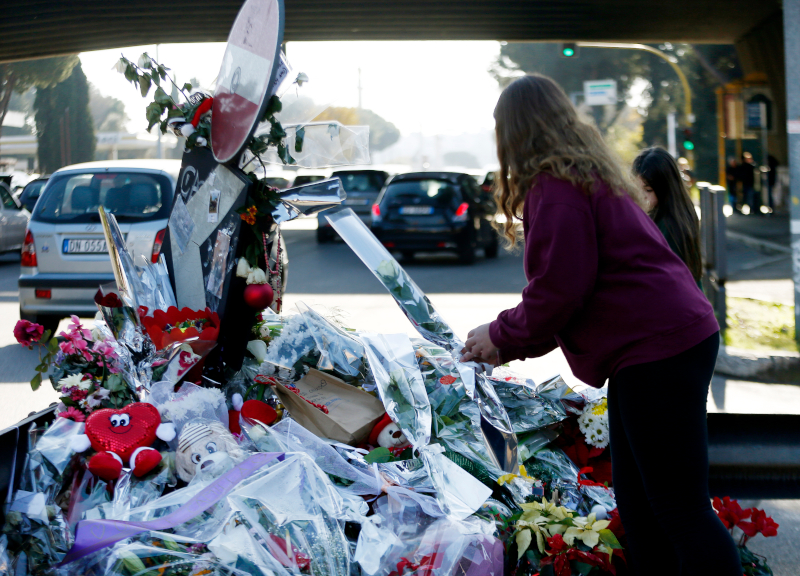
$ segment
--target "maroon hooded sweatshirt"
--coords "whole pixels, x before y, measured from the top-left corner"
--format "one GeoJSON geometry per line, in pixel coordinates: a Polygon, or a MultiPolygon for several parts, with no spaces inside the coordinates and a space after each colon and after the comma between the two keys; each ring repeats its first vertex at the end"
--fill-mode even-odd
{"type": "Polygon", "coordinates": [[[590,385],[600,387],[622,367],[669,358],[693,347],[719,330],[712,308],[683,262],[672,251],[656,225],[630,197],[614,195],[606,184],[598,184],[593,194],[587,194],[571,183],[548,175],[539,175],[525,199],[523,223],[525,240],[524,264],[528,285],[522,292],[522,302],[515,308],[502,312],[490,326],[490,339],[499,349],[502,362],[543,355],[560,346],[575,376],[590,385]]]}

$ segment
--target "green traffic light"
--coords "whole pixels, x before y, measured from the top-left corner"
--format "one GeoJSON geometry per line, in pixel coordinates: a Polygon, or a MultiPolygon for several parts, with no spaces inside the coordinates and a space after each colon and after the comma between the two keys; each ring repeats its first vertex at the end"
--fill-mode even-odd
{"type": "Polygon", "coordinates": [[[564,56],[569,57],[573,56],[575,52],[573,48],[565,47],[562,51],[564,56]]]}
{"type": "Polygon", "coordinates": [[[690,141],[686,141],[683,143],[683,147],[687,150],[694,150],[694,143],[690,141]]]}

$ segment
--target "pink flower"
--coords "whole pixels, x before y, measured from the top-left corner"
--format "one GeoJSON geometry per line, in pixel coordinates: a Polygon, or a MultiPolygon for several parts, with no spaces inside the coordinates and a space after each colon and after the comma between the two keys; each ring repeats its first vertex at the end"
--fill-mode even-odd
{"type": "Polygon", "coordinates": [[[70,419],[76,422],[84,422],[86,417],[81,411],[74,407],[68,407],[65,411],[61,412],[56,416],[63,418],[70,419]]]}
{"type": "Polygon", "coordinates": [[[89,392],[85,390],[76,389],[72,389],[70,395],[70,399],[75,402],[78,402],[86,398],[89,392]]]}
{"type": "Polygon", "coordinates": [[[72,341],[66,340],[59,344],[61,351],[66,355],[71,355],[76,353],[76,351],[72,341]]]}
{"type": "Polygon", "coordinates": [[[75,315],[71,315],[71,323],[68,328],[66,335],[68,337],[72,337],[76,336],[82,339],[91,339],[91,331],[83,327],[81,323],[79,318],[75,315]]]}
{"type": "Polygon", "coordinates": [[[116,358],[116,354],[113,346],[105,342],[98,341],[93,344],[93,350],[99,354],[108,361],[112,360],[116,358]]]}
{"type": "Polygon", "coordinates": [[[44,330],[43,326],[31,322],[27,320],[19,320],[16,324],[13,331],[15,337],[19,344],[27,347],[31,347],[33,343],[39,342],[43,334],[44,330]]]}

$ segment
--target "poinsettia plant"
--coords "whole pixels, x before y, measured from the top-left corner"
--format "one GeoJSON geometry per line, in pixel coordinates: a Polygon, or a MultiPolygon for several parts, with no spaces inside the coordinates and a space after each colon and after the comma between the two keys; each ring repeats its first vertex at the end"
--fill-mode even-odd
{"type": "Polygon", "coordinates": [[[565,507],[559,506],[543,498],[541,502],[522,503],[522,511],[516,514],[515,531],[508,551],[510,555],[515,551],[517,561],[512,573],[521,575],[531,574],[547,567],[557,576],[570,576],[575,572],[582,574],[617,574],[613,561],[614,556],[624,557],[618,537],[623,532],[618,515],[614,511],[608,519],[598,519],[594,513],[584,517],[565,507]]]}

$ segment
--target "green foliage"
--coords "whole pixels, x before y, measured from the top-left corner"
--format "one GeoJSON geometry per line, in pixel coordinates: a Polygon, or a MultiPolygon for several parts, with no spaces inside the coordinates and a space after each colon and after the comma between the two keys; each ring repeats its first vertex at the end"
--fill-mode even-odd
{"type": "Polygon", "coordinates": [[[94,160],[96,141],[93,123],[89,108],[89,85],[80,64],[73,67],[71,73],[65,80],[52,86],[38,89],[34,104],[36,125],[38,140],[38,154],[40,169],[44,172],[52,172],[65,165],[94,160]]]}
{"type": "MultiPolygon", "coordinates": [[[[679,127],[683,122],[684,95],[682,86],[675,72],[669,64],[657,56],[636,50],[593,48],[582,48],[578,58],[563,58],[560,54],[560,45],[553,43],[509,43],[502,46],[500,55],[491,72],[503,87],[521,73],[540,73],[551,77],[561,85],[567,93],[582,91],[584,80],[612,78],[617,80],[619,98],[617,113],[622,110],[628,90],[637,77],[648,81],[640,111],[644,116],[641,146],[667,145],[666,120],[668,112],[677,112],[679,127]]],[[[696,120],[693,127],[694,139],[695,174],[699,180],[715,181],[717,173],[716,110],[716,96],[714,90],[724,81],[739,77],[741,73],[733,45],[695,45],[666,43],[652,46],[672,57],[687,76],[692,92],[692,104],[696,120]]],[[[601,107],[593,107],[592,112],[599,129],[605,134],[617,121],[617,115],[604,116],[601,107]]],[[[621,151],[625,157],[630,156],[630,144],[625,143],[621,151]]],[[[633,135],[625,134],[626,141],[633,135]]]]}

